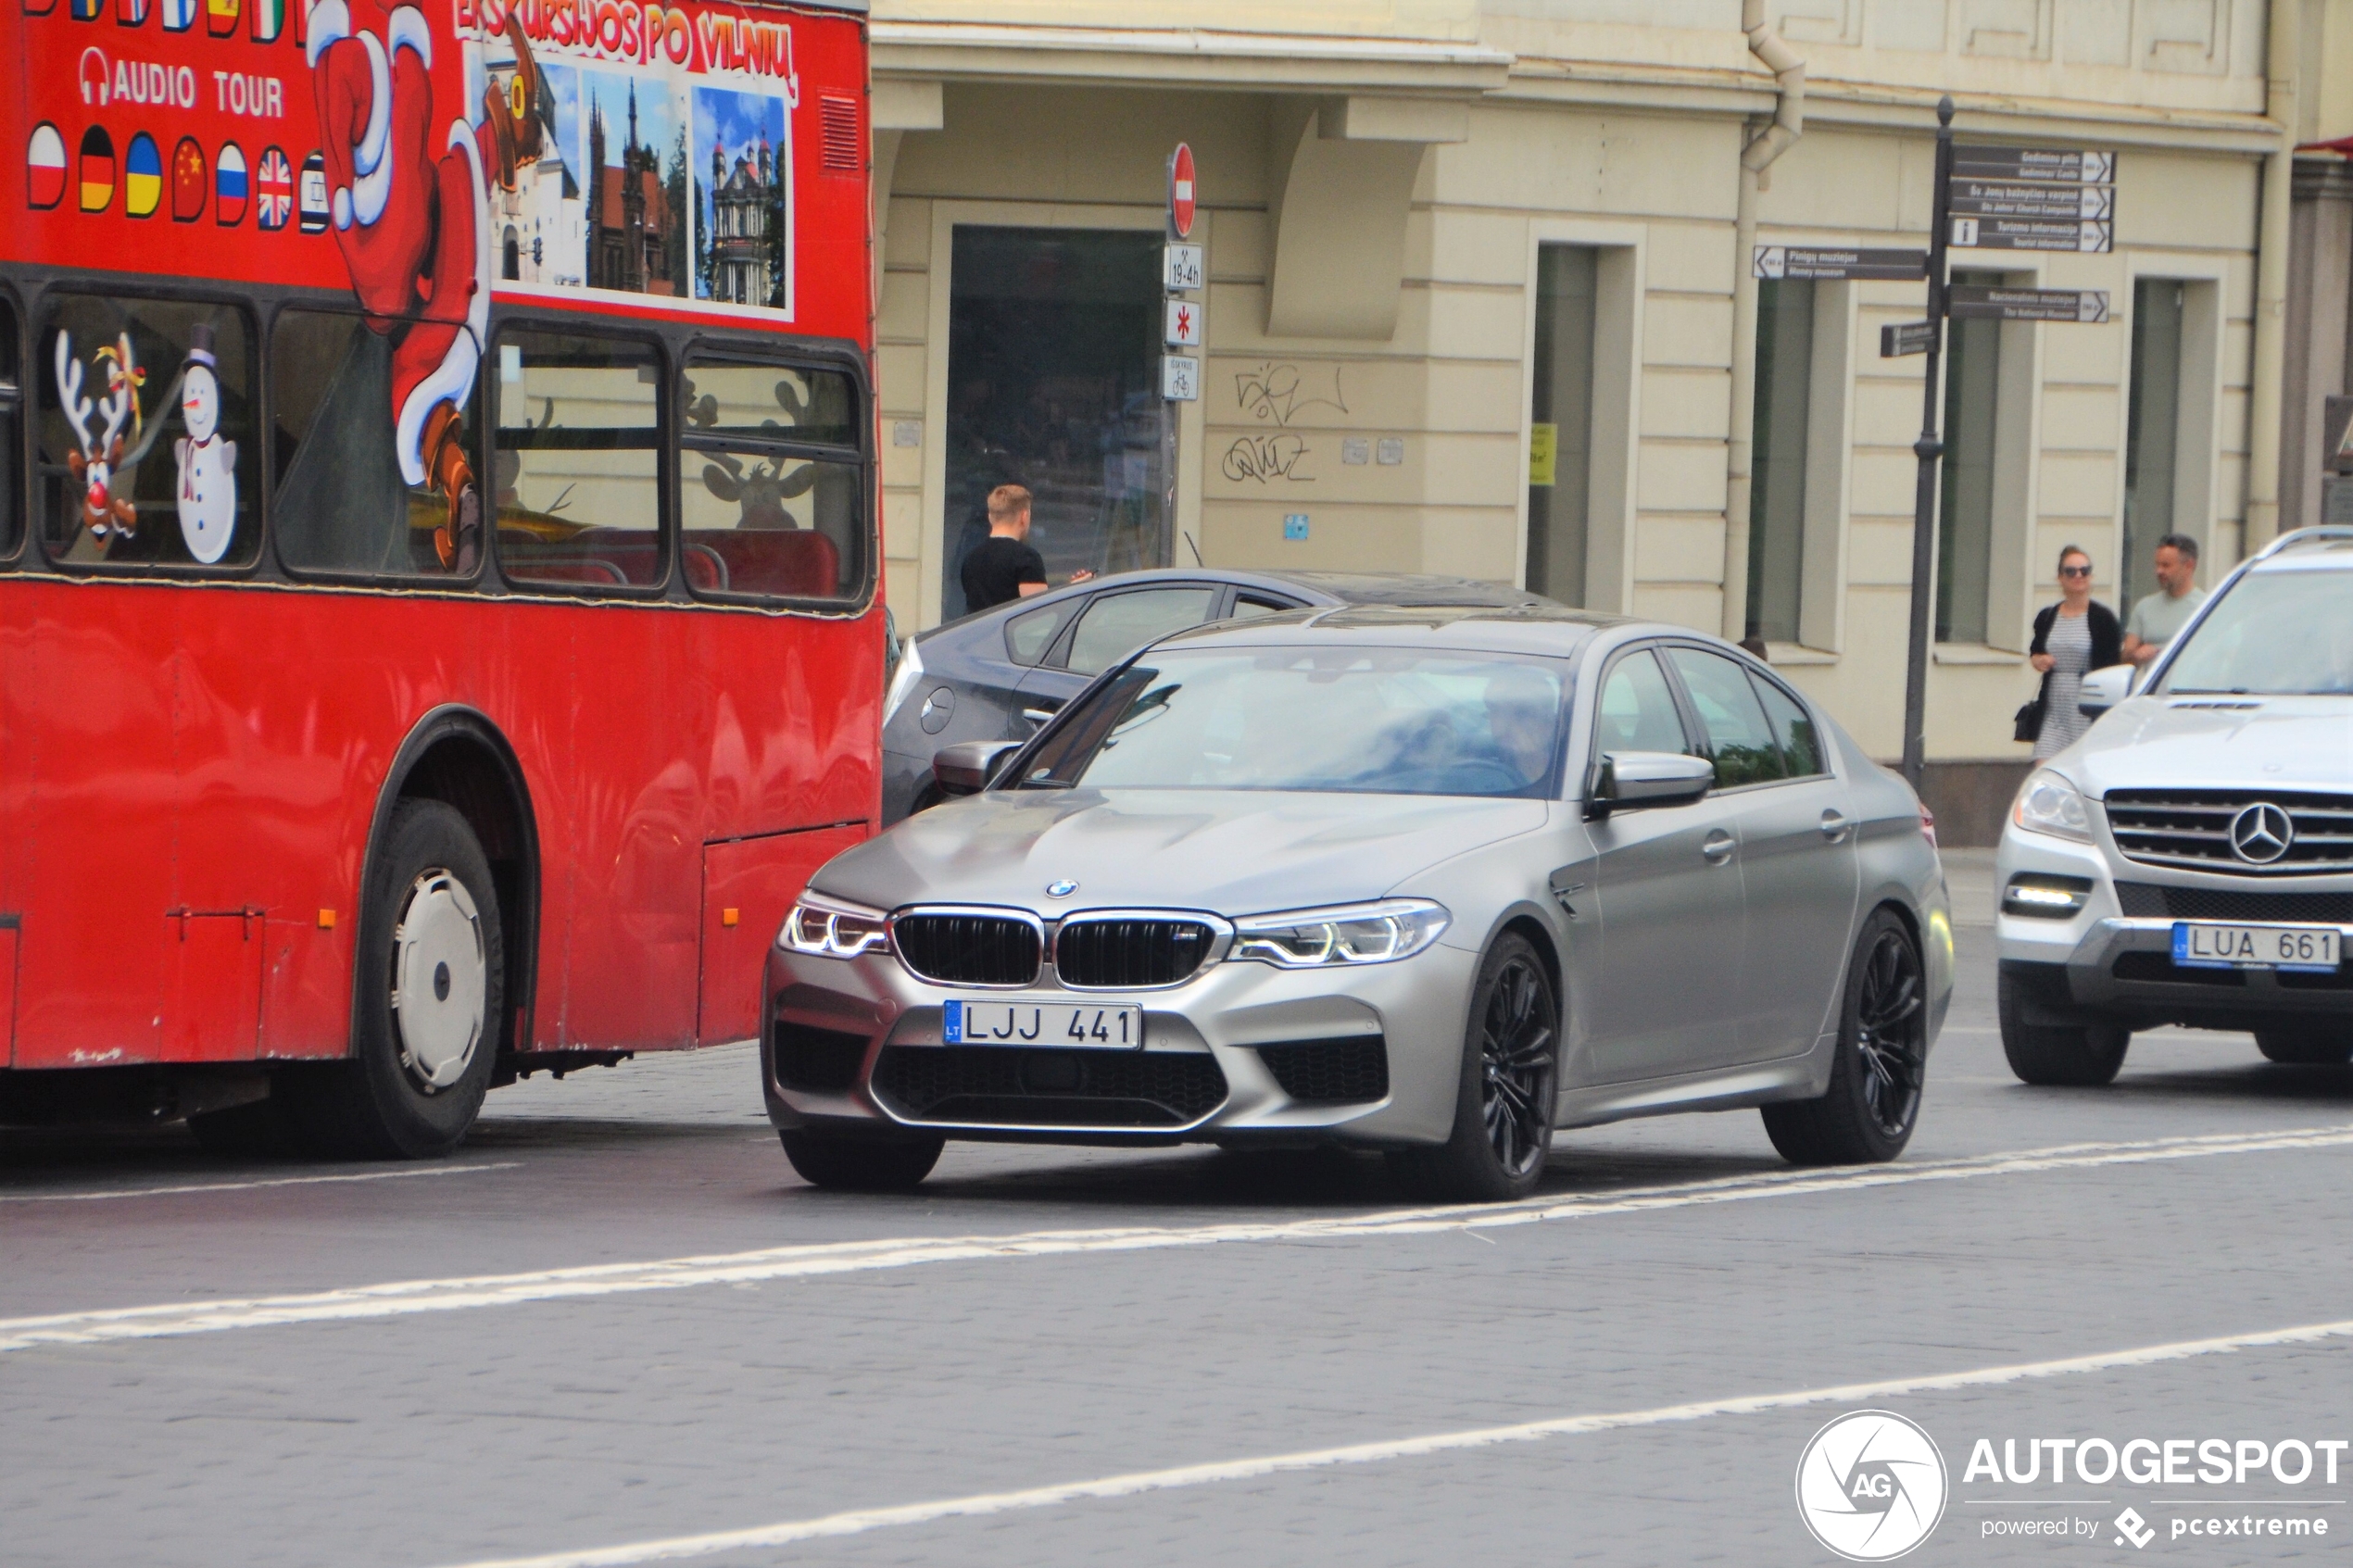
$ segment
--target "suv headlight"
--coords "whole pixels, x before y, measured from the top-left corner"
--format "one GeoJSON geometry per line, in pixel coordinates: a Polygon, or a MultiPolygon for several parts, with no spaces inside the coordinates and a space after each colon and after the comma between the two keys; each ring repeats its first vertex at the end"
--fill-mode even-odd
{"type": "Polygon", "coordinates": [[[797,953],[847,960],[888,945],[887,919],[886,914],[806,892],[789,913],[778,935],[778,944],[797,953]]]}
{"type": "Polygon", "coordinates": [[[2088,843],[2093,839],[2091,814],[2088,802],[2069,780],[2055,771],[2043,769],[2031,775],[2016,798],[2012,814],[2014,824],[2022,830],[2088,843]]]}
{"type": "Polygon", "coordinates": [[[1408,958],[1434,942],[1452,922],[1449,912],[1438,903],[1421,899],[1390,899],[1376,902],[1271,914],[1235,921],[1235,938],[1227,956],[1229,960],[1261,961],[1288,969],[1388,962],[1408,958]]]}

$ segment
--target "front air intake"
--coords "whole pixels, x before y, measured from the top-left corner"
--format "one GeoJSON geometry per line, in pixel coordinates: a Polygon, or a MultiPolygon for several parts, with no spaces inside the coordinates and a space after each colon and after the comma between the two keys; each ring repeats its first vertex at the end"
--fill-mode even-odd
{"type": "Polygon", "coordinates": [[[1201,922],[1168,918],[1081,918],[1064,921],[1057,933],[1054,948],[1057,975],[1063,985],[1076,987],[1111,989],[1160,987],[1176,985],[1191,977],[1207,957],[1215,936],[1212,927],[1201,922]]]}

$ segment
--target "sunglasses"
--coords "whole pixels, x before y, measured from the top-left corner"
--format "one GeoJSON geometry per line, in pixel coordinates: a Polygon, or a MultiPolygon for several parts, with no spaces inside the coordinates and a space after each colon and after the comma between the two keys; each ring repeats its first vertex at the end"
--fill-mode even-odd
{"type": "Polygon", "coordinates": [[[2066,566],[2059,569],[2059,574],[2063,577],[2072,578],[2079,577],[2089,578],[2094,571],[2090,566],[2066,566]]]}

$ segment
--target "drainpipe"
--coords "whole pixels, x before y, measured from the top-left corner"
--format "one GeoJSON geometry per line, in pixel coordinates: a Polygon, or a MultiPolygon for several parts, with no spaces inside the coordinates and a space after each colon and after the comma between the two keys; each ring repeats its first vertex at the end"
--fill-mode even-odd
{"type": "Polygon", "coordinates": [[[2279,533],[2280,519],[2283,378],[2294,154],[2297,116],[2296,24],[2303,7],[2284,0],[2271,0],[2268,6],[2267,117],[2278,127],[2279,145],[2266,157],[2262,170],[2249,408],[2247,490],[2241,554],[2248,557],[2279,533]]]}
{"type": "Polygon", "coordinates": [[[1727,638],[1737,641],[1745,634],[1754,423],[1757,289],[1752,271],[1758,192],[1765,187],[1765,170],[1803,134],[1805,63],[1767,23],[1765,0],[1743,0],[1743,23],[1751,54],[1774,73],[1779,95],[1773,118],[1762,132],[1748,141],[1741,154],[1737,213],[1728,480],[1721,629],[1727,638]]]}

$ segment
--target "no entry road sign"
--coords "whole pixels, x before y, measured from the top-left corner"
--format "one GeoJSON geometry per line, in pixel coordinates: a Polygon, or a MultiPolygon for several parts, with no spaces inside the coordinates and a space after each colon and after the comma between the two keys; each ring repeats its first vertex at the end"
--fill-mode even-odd
{"type": "Polygon", "coordinates": [[[1169,164],[1169,223],[1171,235],[1179,240],[1189,238],[1195,217],[1195,162],[1188,144],[1179,143],[1169,164]]]}
{"type": "Polygon", "coordinates": [[[2099,324],[2108,320],[2109,293],[2104,290],[2049,290],[1957,284],[1948,291],[1948,311],[1953,318],[2099,324]]]}
{"type": "Polygon", "coordinates": [[[1926,277],[1927,259],[1925,251],[1895,248],[1757,245],[1753,256],[1753,277],[1767,280],[1918,280],[1926,277]]]}

